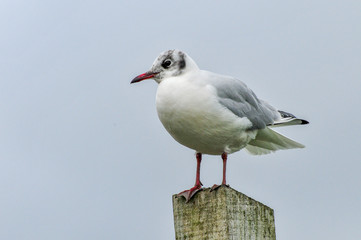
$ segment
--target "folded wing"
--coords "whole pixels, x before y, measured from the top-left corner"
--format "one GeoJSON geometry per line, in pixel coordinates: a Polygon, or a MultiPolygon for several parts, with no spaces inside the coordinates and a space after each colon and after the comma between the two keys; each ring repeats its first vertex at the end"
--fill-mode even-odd
{"type": "Polygon", "coordinates": [[[282,149],[303,148],[305,146],[280,134],[271,129],[273,127],[295,125],[308,124],[308,121],[296,117],[292,114],[282,111],[276,109],[265,101],[258,99],[251,89],[250,89],[240,80],[230,77],[216,75],[210,83],[216,88],[219,103],[239,117],[247,117],[252,123],[252,127],[248,130],[258,130],[256,137],[247,144],[246,149],[249,153],[257,155],[270,153],[282,149]]]}

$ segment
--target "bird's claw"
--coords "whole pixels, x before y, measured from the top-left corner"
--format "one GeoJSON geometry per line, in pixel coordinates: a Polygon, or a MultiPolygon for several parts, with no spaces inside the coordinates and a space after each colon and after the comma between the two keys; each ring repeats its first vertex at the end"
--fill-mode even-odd
{"type": "Polygon", "coordinates": [[[230,187],[229,184],[223,184],[219,185],[215,184],[211,187],[211,191],[210,189],[211,192],[216,190],[220,187],[222,186],[229,187],[230,187]]]}
{"type": "Polygon", "coordinates": [[[188,190],[183,191],[176,195],[178,196],[182,196],[186,199],[186,203],[188,203],[193,196],[198,192],[202,190],[203,190],[201,186],[202,185],[197,185],[188,190]]]}

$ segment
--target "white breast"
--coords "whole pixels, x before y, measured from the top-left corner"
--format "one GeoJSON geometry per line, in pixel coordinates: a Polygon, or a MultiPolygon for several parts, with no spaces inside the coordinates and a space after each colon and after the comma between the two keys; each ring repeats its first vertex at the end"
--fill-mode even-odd
{"type": "Polygon", "coordinates": [[[176,77],[165,79],[159,84],[156,97],[156,105],[159,118],[166,129],[178,142],[200,153],[218,155],[224,152],[231,153],[237,151],[246,146],[249,141],[255,137],[257,131],[244,131],[251,126],[251,122],[246,118],[240,118],[218,103],[216,91],[212,86],[205,84],[200,81],[194,81],[194,77],[176,77]]]}

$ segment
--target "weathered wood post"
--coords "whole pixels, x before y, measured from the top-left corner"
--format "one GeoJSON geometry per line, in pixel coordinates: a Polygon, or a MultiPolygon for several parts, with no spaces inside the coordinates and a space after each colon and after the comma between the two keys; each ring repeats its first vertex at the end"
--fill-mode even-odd
{"type": "Polygon", "coordinates": [[[233,240],[237,239],[248,240],[276,240],[275,231],[274,213],[272,209],[237,191],[228,187],[222,186],[214,191],[210,191],[210,187],[199,192],[186,204],[184,198],[173,194],[173,205],[174,221],[176,240],[194,239],[211,240],[233,240]]]}

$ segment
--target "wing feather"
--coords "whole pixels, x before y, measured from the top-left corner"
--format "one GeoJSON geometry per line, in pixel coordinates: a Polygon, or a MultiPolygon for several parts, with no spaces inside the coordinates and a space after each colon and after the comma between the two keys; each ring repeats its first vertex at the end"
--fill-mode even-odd
{"type": "Polygon", "coordinates": [[[239,80],[232,77],[224,76],[212,73],[208,73],[209,75],[212,74],[213,77],[209,78],[210,79],[209,83],[216,89],[217,94],[219,103],[239,117],[247,117],[252,123],[251,129],[262,129],[269,125],[273,124],[275,120],[280,119],[280,113],[273,107],[264,101],[257,98],[255,94],[246,84],[239,80]]]}

